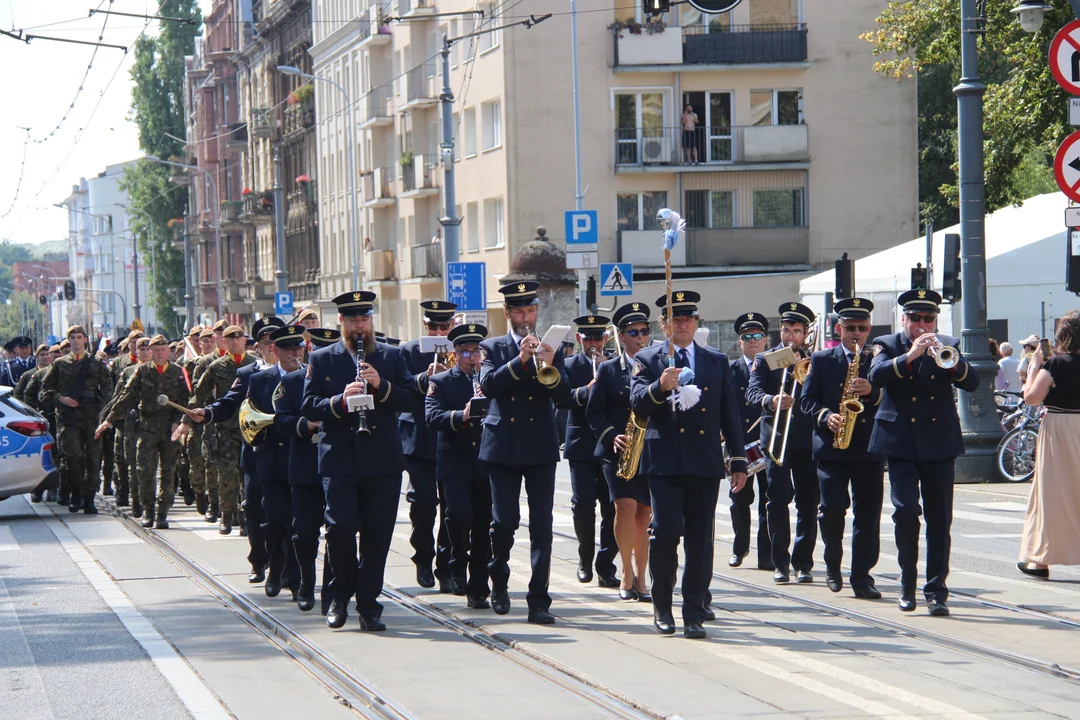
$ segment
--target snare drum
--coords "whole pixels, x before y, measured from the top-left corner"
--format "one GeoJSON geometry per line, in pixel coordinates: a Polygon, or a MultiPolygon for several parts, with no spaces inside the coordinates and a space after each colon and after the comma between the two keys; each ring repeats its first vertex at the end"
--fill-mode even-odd
{"type": "Polygon", "coordinates": [[[747,462],[747,472],[748,476],[752,476],[764,470],[766,466],[765,457],[760,445],[760,441],[755,441],[745,446],[745,455],[747,462]]]}

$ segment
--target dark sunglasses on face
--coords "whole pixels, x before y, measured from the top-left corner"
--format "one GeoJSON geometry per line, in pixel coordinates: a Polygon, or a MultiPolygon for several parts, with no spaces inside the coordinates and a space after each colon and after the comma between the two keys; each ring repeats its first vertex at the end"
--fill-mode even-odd
{"type": "Polygon", "coordinates": [[[434,330],[450,330],[452,323],[450,322],[428,322],[427,325],[428,328],[434,330]]]}
{"type": "Polygon", "coordinates": [[[457,350],[456,352],[460,357],[468,359],[473,357],[482,358],[484,353],[483,349],[478,349],[476,350],[457,350]]]}
{"type": "Polygon", "coordinates": [[[747,333],[740,336],[742,341],[746,342],[757,341],[761,340],[765,337],[764,333],[758,332],[753,333],[747,333]]]}
{"type": "Polygon", "coordinates": [[[935,321],[937,316],[934,314],[930,314],[908,313],[907,316],[910,321],[917,323],[931,323],[935,321]]]}
{"type": "Polygon", "coordinates": [[[868,332],[870,329],[870,327],[866,325],[843,325],[844,332],[868,332]]]}
{"type": "Polygon", "coordinates": [[[631,329],[623,331],[627,335],[632,338],[642,337],[646,337],[650,335],[651,330],[647,327],[640,329],[631,329]]]}

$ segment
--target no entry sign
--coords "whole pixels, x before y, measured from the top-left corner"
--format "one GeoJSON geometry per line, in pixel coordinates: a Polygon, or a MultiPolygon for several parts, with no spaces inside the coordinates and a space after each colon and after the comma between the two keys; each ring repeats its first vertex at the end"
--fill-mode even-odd
{"type": "Polygon", "coordinates": [[[1061,28],[1055,36],[1050,46],[1049,53],[1049,64],[1053,76],[1060,86],[1067,92],[1073,95],[1080,95],[1080,20],[1074,20],[1061,28]]]}
{"type": "Polygon", "coordinates": [[[1062,192],[1073,201],[1080,203],[1080,132],[1074,132],[1060,146],[1055,157],[1054,168],[1056,180],[1062,192]]]}

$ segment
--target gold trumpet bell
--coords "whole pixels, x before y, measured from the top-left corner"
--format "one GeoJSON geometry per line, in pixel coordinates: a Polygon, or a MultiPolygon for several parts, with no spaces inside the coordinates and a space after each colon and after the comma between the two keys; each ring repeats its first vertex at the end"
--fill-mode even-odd
{"type": "Polygon", "coordinates": [[[811,362],[809,358],[800,358],[791,369],[791,372],[795,380],[800,384],[804,384],[811,370],[811,362]]]}
{"type": "Polygon", "coordinates": [[[238,417],[241,433],[245,442],[252,445],[260,432],[274,423],[274,414],[263,413],[247,398],[242,403],[239,409],[238,417]]]}
{"type": "Polygon", "coordinates": [[[538,367],[537,370],[537,380],[547,387],[552,387],[558,383],[560,378],[559,370],[555,367],[537,360],[538,367]]]}

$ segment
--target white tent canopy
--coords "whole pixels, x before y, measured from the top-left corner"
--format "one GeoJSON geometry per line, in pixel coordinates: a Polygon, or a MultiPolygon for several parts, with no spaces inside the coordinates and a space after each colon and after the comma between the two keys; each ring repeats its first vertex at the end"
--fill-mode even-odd
{"type": "MultiPolygon", "coordinates": [[[[1066,231],[1063,214],[1069,202],[1062,193],[1050,193],[1026,200],[1023,205],[1003,208],[986,217],[986,235],[988,319],[1008,321],[1008,337],[996,338],[1014,343],[1031,334],[1053,334],[1053,320],[1080,306],[1080,299],[1065,290],[1066,231]],[[1045,311],[1045,332],[1042,324],[1045,311]]],[[[875,302],[873,324],[898,327],[896,296],[910,288],[910,271],[918,263],[926,264],[926,239],[921,237],[855,261],[855,293],[875,302]]],[[[824,294],[835,288],[835,270],[829,270],[801,280],[800,291],[805,303],[818,312],[824,311],[824,294]]],[[[960,226],[956,225],[933,233],[933,288],[941,291],[944,236],[948,233],[960,233],[960,226]]],[[[940,332],[959,335],[959,302],[955,314],[947,306],[942,308],[940,332]]]]}

